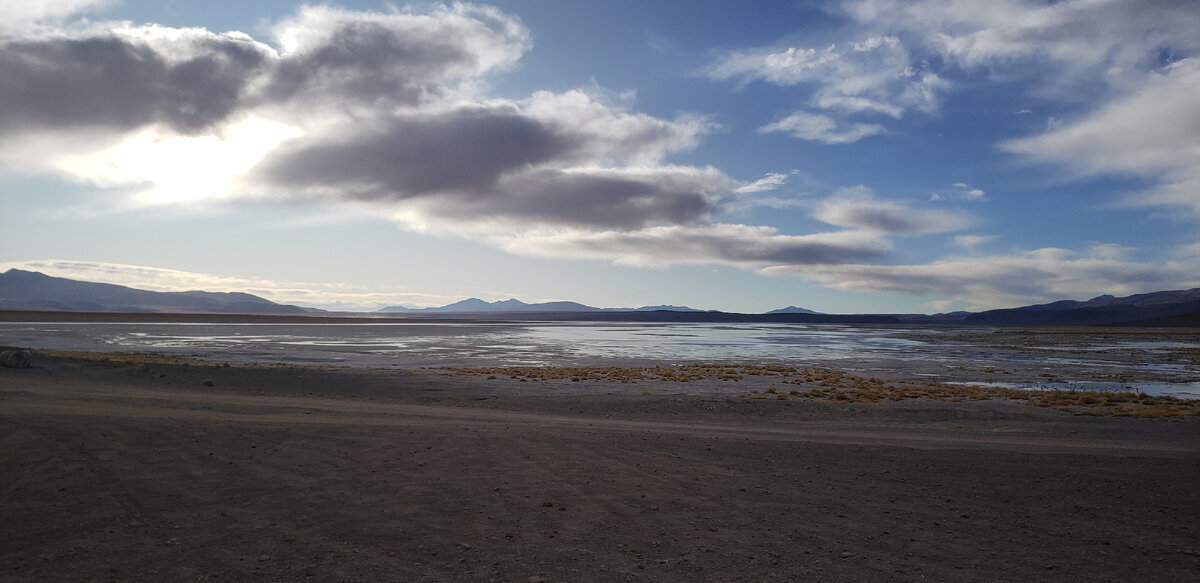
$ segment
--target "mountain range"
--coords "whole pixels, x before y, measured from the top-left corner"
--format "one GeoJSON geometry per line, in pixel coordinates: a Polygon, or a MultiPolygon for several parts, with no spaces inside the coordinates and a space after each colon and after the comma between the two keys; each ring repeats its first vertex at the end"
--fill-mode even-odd
{"type": "Polygon", "coordinates": [[[958,324],[977,325],[1092,326],[1102,325],[1185,326],[1200,327],[1200,289],[1164,291],[1120,297],[1102,295],[1086,301],[1067,300],[1008,309],[928,315],[918,314],[892,314],[832,315],[792,306],[757,315],[698,310],[684,306],[662,305],[633,308],[597,308],[570,301],[527,303],[515,299],[493,302],[473,298],[439,307],[422,309],[392,306],[371,314],[337,314],[311,308],[279,304],[248,293],[192,291],[178,292],[157,292],[116,285],[72,280],[12,268],[0,275],[0,312],[80,312],[138,314],[227,314],[369,318],[374,317],[424,318],[435,317],[528,320],[719,322],[958,324]]]}
{"type": "Polygon", "coordinates": [[[273,314],[294,315],[311,313],[315,310],[290,305],[282,305],[251,294],[236,292],[209,292],[203,291],[157,292],[110,284],[87,282],[48,276],[39,272],[11,269],[0,275],[0,310],[94,312],[147,313],[273,314]]]}
{"type": "Polygon", "coordinates": [[[401,306],[388,306],[377,311],[381,313],[445,313],[530,312],[589,312],[604,311],[627,312],[666,311],[681,312],[702,312],[696,309],[685,306],[662,305],[633,308],[598,308],[571,301],[556,301],[529,304],[516,299],[489,302],[476,298],[471,298],[440,307],[416,308],[401,306]]]}
{"type": "Polygon", "coordinates": [[[1035,325],[1046,326],[1097,325],[1200,326],[1200,287],[1187,290],[1164,291],[1133,295],[1119,298],[1111,295],[1102,295],[1086,301],[1063,300],[1052,303],[966,314],[960,321],[967,324],[1035,325]]]}

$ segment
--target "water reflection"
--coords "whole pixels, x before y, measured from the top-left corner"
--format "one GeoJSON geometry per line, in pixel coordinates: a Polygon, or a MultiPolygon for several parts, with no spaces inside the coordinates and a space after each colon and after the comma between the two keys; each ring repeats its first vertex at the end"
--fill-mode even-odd
{"type": "Polygon", "coordinates": [[[1100,370],[1158,380],[1169,374],[1175,388],[1185,386],[1200,393],[1195,384],[1200,378],[1190,361],[1173,361],[1170,352],[1200,348],[1200,338],[1189,336],[1158,341],[1134,336],[1125,341],[1107,335],[1093,343],[1014,348],[990,341],[992,330],[953,328],[919,328],[892,326],[772,324],[483,323],[279,324],[63,323],[42,324],[0,323],[0,344],[69,350],[157,352],[232,363],[279,362],[302,364],[342,364],[360,367],[543,365],[645,364],[698,362],[775,363],[797,366],[823,366],[868,374],[891,373],[945,378],[945,371],[1020,364],[1029,368],[1100,370]]]}

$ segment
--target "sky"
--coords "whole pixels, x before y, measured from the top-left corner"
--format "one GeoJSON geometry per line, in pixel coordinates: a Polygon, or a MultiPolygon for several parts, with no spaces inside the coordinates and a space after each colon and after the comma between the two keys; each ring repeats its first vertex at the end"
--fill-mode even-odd
{"type": "Polygon", "coordinates": [[[479,4],[299,3],[282,1],[0,0],[0,266],[161,291],[245,291],[279,302],[337,310],[438,306],[464,299],[572,300],[603,308],[666,304],[752,313],[793,305],[828,313],[923,313],[985,309],[1200,286],[1200,3],[1188,0],[879,0],[758,2],[513,0],[479,4]]]}

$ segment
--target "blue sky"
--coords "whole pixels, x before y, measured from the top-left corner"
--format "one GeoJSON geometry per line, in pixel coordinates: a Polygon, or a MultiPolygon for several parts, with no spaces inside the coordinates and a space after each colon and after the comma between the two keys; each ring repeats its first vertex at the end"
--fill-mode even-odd
{"type": "Polygon", "coordinates": [[[249,291],[280,302],[338,309],[441,305],[464,298],[578,301],[606,308],[667,303],[750,313],[795,305],[826,312],[935,312],[1200,286],[1200,31],[1200,6],[1194,2],[961,0],[813,2],[499,2],[484,4],[432,4],[55,0],[37,3],[1,1],[0,43],[0,265],[159,290],[249,291]]]}

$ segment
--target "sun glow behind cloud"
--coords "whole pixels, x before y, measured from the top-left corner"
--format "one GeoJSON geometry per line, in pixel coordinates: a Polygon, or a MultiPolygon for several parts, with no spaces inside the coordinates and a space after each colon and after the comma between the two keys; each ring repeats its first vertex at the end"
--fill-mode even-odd
{"type": "Polygon", "coordinates": [[[102,152],[67,157],[57,162],[58,168],[75,179],[104,188],[128,188],[134,192],[131,199],[137,205],[155,205],[193,202],[208,198],[225,198],[233,194],[239,175],[254,167],[273,148],[285,140],[300,135],[300,130],[281,123],[252,118],[232,125],[221,135],[179,135],[156,128],[149,128],[132,135],[124,141],[102,152]]]}

